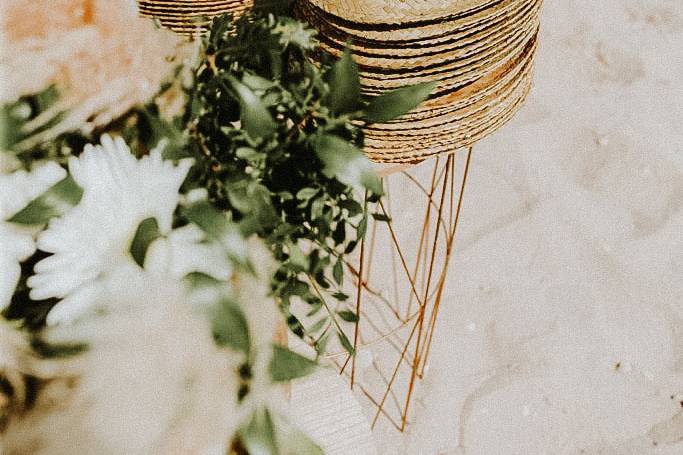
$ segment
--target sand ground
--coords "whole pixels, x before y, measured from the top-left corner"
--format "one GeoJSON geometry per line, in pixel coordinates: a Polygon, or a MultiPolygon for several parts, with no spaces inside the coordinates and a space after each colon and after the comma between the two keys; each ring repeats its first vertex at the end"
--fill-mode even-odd
{"type": "Polygon", "coordinates": [[[429,373],[421,391],[414,422],[405,437],[378,434],[379,453],[497,455],[683,455],[683,43],[683,2],[679,0],[549,0],[545,3],[534,90],[524,109],[508,126],[476,147],[460,233],[456,243],[456,265],[452,270],[429,373]]]}
{"type": "MultiPolygon", "coordinates": [[[[683,93],[683,0],[547,0],[544,6],[534,90],[525,107],[510,124],[475,147],[454,265],[450,274],[428,375],[419,390],[410,426],[404,436],[385,429],[374,434],[379,454],[436,455],[683,455],[683,93]]],[[[401,198],[410,202],[408,191],[401,198]]]]}

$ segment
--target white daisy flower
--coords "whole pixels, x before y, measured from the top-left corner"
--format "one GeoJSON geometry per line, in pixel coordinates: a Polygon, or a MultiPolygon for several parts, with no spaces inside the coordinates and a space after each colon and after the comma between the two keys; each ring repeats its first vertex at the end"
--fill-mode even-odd
{"type": "Polygon", "coordinates": [[[0,174],[0,311],[4,309],[9,303],[21,274],[20,262],[26,260],[35,252],[36,248],[34,240],[35,228],[21,226],[7,221],[24,208],[27,204],[66,176],[66,171],[54,163],[48,163],[28,173],[24,170],[5,175],[0,174]]]}
{"type": "Polygon", "coordinates": [[[121,267],[127,268],[135,265],[129,250],[140,223],[149,218],[155,218],[162,236],[172,231],[173,214],[180,199],[178,191],[192,164],[192,160],[183,160],[176,166],[170,161],[163,160],[158,148],[139,160],[134,157],[126,143],[120,138],[113,139],[104,134],[99,146],[87,145],[80,157],[69,159],[69,171],[76,182],[84,191],[81,202],[64,216],[51,221],[47,229],[38,237],[38,247],[42,250],[54,254],[35,265],[35,275],[29,278],[28,283],[32,290],[30,296],[34,300],[53,298],[63,299],[48,315],[48,324],[71,321],[92,310],[104,288],[109,274],[121,267]]]}
{"type": "Polygon", "coordinates": [[[241,421],[237,403],[239,356],[215,345],[208,319],[197,313],[186,301],[186,291],[180,282],[169,277],[162,278],[143,270],[131,270],[110,278],[111,287],[119,292],[102,296],[104,305],[114,305],[120,310],[65,327],[49,327],[44,334],[49,342],[64,343],[88,342],[89,351],[55,365],[58,378],[78,378],[70,384],[71,390],[51,389],[53,382],[40,392],[32,409],[18,417],[6,431],[7,453],[30,453],[39,455],[94,454],[206,454],[216,446],[224,454],[229,451],[228,445],[241,421]]]}

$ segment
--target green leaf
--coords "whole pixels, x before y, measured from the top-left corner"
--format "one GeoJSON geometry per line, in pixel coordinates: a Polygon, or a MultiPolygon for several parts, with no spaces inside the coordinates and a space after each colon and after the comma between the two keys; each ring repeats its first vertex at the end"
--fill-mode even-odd
{"type": "Polygon", "coordinates": [[[314,334],[321,330],[329,321],[328,317],[324,317],[318,321],[312,325],[312,326],[307,329],[307,333],[314,334]]]}
{"type": "Polygon", "coordinates": [[[357,65],[351,55],[350,50],[346,48],[340,60],[335,63],[330,71],[330,79],[329,81],[330,91],[325,100],[325,102],[332,112],[337,113],[347,113],[356,111],[359,106],[361,94],[361,88],[359,74],[357,65]]]}
{"type": "Polygon", "coordinates": [[[392,219],[388,216],[384,214],[378,213],[372,213],[372,217],[376,220],[380,222],[390,222],[391,220],[392,219]]]}
{"type": "Polygon", "coordinates": [[[323,307],[322,301],[318,300],[313,303],[310,303],[310,309],[308,313],[306,315],[307,317],[311,317],[315,315],[320,312],[320,311],[323,307]]]}
{"type": "Polygon", "coordinates": [[[209,288],[219,286],[223,286],[227,283],[200,272],[191,272],[182,279],[193,289],[209,288]]]}
{"type": "Polygon", "coordinates": [[[338,222],[336,226],[332,232],[332,239],[336,245],[340,245],[344,243],[346,239],[346,220],[338,222]]]}
{"type": "Polygon", "coordinates": [[[332,297],[341,302],[347,301],[349,297],[348,295],[342,292],[337,292],[333,294],[332,297]]]}
{"type": "Polygon", "coordinates": [[[319,339],[315,344],[315,349],[318,355],[323,355],[326,351],[327,346],[331,338],[331,332],[328,331],[328,332],[319,339]]]}
{"type": "Polygon", "coordinates": [[[294,199],[294,197],[291,192],[287,191],[281,191],[277,193],[277,194],[282,202],[294,199]]]}
{"type": "Polygon", "coordinates": [[[265,78],[250,71],[244,71],[242,78],[242,83],[252,90],[266,90],[276,85],[275,82],[269,79],[265,78]]]}
{"type": "Polygon", "coordinates": [[[304,377],[314,372],[319,367],[317,363],[290,350],[285,347],[278,345],[273,345],[273,355],[269,368],[271,379],[275,382],[287,382],[299,378],[304,377]]]}
{"type": "Polygon", "coordinates": [[[26,225],[42,225],[46,223],[53,217],[61,216],[74,206],[79,203],[83,195],[83,191],[76,183],[71,176],[68,176],[54,185],[41,195],[28,204],[25,208],[12,217],[8,221],[15,223],[26,225]]]}
{"type": "Polygon", "coordinates": [[[363,217],[359,223],[357,230],[357,235],[359,239],[365,237],[367,230],[368,220],[367,216],[363,216],[363,217]]]}
{"type": "Polygon", "coordinates": [[[259,139],[267,136],[273,133],[276,129],[276,125],[270,113],[263,104],[260,99],[250,88],[238,81],[233,76],[228,76],[228,80],[239,97],[241,109],[241,118],[242,126],[252,139],[259,139]]]}
{"type": "Polygon", "coordinates": [[[217,307],[212,319],[212,330],[217,344],[229,347],[234,350],[249,355],[251,344],[248,323],[242,309],[235,303],[225,298],[217,307]]]}
{"type": "Polygon", "coordinates": [[[236,150],[235,155],[239,158],[247,160],[249,160],[253,159],[259,155],[259,153],[255,150],[249,147],[241,147],[236,150]]]}
{"type": "Polygon", "coordinates": [[[227,219],[224,214],[217,209],[207,201],[200,201],[184,209],[182,213],[188,220],[196,224],[210,236],[216,240],[219,240],[229,228],[227,219]]]}
{"type": "MultiPolygon", "coordinates": [[[[139,112],[140,118],[139,122],[144,125],[145,133],[145,137],[144,141],[147,148],[159,148],[164,159],[175,160],[191,157],[188,148],[185,147],[187,138],[183,134],[182,129],[158,116],[148,107],[144,107],[139,112]]],[[[132,144],[143,139],[138,126],[122,130],[124,138],[128,144],[132,144]]]]}
{"type": "Polygon", "coordinates": [[[346,199],[339,202],[339,206],[344,209],[346,209],[349,213],[349,217],[353,217],[363,212],[363,208],[357,201],[350,199],[346,199]]]}
{"type": "Polygon", "coordinates": [[[362,186],[378,194],[382,194],[382,185],[378,176],[375,172],[372,164],[364,155],[362,151],[349,142],[344,140],[337,136],[329,135],[321,135],[314,143],[314,147],[317,155],[324,165],[323,173],[329,178],[335,178],[341,182],[351,186],[362,186]]]}
{"type": "Polygon", "coordinates": [[[291,242],[287,244],[289,252],[289,259],[290,263],[300,270],[303,271],[307,270],[309,266],[309,261],[301,249],[296,243],[291,242]]]}
{"type": "Polygon", "coordinates": [[[277,439],[281,455],[324,455],[324,451],[303,432],[280,417],[277,421],[278,432],[277,439]]]}
{"type": "Polygon", "coordinates": [[[336,283],[341,286],[343,285],[343,262],[340,258],[335,264],[333,268],[333,277],[336,283]]]}
{"type": "Polygon", "coordinates": [[[153,241],[161,237],[161,234],[157,220],[153,216],[142,221],[139,225],[130,247],[130,252],[137,264],[141,267],[143,267],[147,251],[153,241]]]}
{"type": "Polygon", "coordinates": [[[245,185],[240,185],[234,184],[227,187],[228,198],[231,206],[243,214],[247,214],[253,212],[252,208],[253,202],[247,193],[247,189],[245,185]]]}
{"type": "Polygon", "coordinates": [[[352,343],[350,341],[346,335],[342,331],[338,331],[337,333],[340,341],[345,350],[350,354],[353,355],[355,354],[355,350],[352,343]]]}
{"type": "Polygon", "coordinates": [[[302,189],[298,191],[296,195],[296,199],[301,200],[307,200],[315,196],[318,192],[318,190],[314,188],[307,187],[302,189]]]}
{"type": "Polygon", "coordinates": [[[247,202],[250,206],[247,212],[250,216],[244,219],[241,225],[246,236],[252,233],[260,232],[263,229],[275,228],[281,221],[273,205],[270,189],[256,181],[253,181],[247,186],[246,193],[247,202]],[[252,226],[245,226],[244,222],[252,223],[252,226]]]}
{"type": "Polygon", "coordinates": [[[314,276],[316,282],[324,289],[328,289],[330,288],[330,284],[327,280],[326,278],[323,270],[318,271],[314,276]]]}
{"type": "Polygon", "coordinates": [[[357,314],[355,312],[346,310],[344,311],[339,311],[338,313],[339,317],[345,321],[354,323],[358,322],[359,318],[357,314]]]}
{"type": "Polygon", "coordinates": [[[353,240],[348,243],[344,251],[344,254],[349,254],[353,252],[357,246],[358,245],[358,241],[357,240],[353,240]]]}
{"type": "Polygon", "coordinates": [[[272,417],[267,409],[259,409],[254,412],[249,422],[238,431],[239,436],[242,443],[250,455],[280,455],[277,442],[274,423],[272,417]]]}
{"type": "Polygon", "coordinates": [[[304,334],[304,327],[300,320],[293,315],[289,313],[286,320],[288,326],[291,331],[300,338],[303,338],[304,334]]]}
{"type": "Polygon", "coordinates": [[[436,82],[429,82],[400,88],[380,95],[371,99],[365,111],[365,120],[369,123],[378,123],[387,122],[397,118],[411,111],[421,104],[433,92],[436,87],[436,82]]]}
{"type": "Polygon", "coordinates": [[[321,198],[316,198],[311,205],[311,218],[314,219],[318,219],[322,217],[324,208],[325,206],[325,199],[321,198]]]}
{"type": "Polygon", "coordinates": [[[216,208],[207,201],[200,201],[182,210],[182,214],[186,219],[200,227],[207,235],[212,240],[216,241],[222,245],[230,259],[241,265],[246,265],[248,261],[248,253],[245,241],[235,225],[229,222],[225,214],[216,208]]]}

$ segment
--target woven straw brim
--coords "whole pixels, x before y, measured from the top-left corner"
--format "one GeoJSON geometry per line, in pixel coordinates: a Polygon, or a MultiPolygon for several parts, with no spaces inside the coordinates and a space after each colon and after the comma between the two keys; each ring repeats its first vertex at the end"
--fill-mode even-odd
{"type": "Polygon", "coordinates": [[[506,99],[482,121],[476,124],[468,123],[461,125],[457,131],[453,131],[439,139],[434,139],[424,143],[417,137],[408,142],[393,142],[384,140],[366,139],[365,153],[372,161],[387,163],[411,163],[425,159],[435,155],[454,152],[460,148],[471,145],[496,131],[511,119],[523,104],[531,87],[531,79],[527,78],[513,97],[506,99]]]}
{"type": "Polygon", "coordinates": [[[253,0],[206,1],[208,0],[182,1],[156,0],[138,0],[139,13],[143,16],[157,19],[161,25],[181,34],[192,35],[205,32],[210,24],[213,17],[226,13],[231,13],[237,16],[242,14],[253,6],[253,0]]]}
{"type": "Polygon", "coordinates": [[[529,79],[532,66],[530,62],[510,81],[505,86],[472,104],[446,113],[442,113],[423,119],[407,119],[403,122],[397,122],[385,124],[368,125],[365,129],[366,138],[370,138],[390,140],[411,140],[417,137],[424,138],[430,138],[449,134],[453,130],[460,128],[463,124],[474,121],[486,115],[500,103],[511,97],[518,88],[522,80],[529,79]]]}
{"type": "Polygon", "coordinates": [[[465,16],[450,20],[444,19],[431,23],[414,25],[398,24],[388,27],[370,28],[366,25],[347,22],[340,22],[333,17],[313,5],[309,2],[304,0],[297,4],[295,10],[297,14],[312,23],[325,34],[330,31],[343,41],[349,40],[369,49],[396,46],[419,48],[423,48],[425,44],[434,45],[452,40],[454,36],[471,33],[472,31],[488,27],[502,17],[508,15],[529,3],[529,0],[504,0],[495,4],[491,8],[482,10],[471,16],[465,16]]]}
{"type": "Polygon", "coordinates": [[[342,20],[363,24],[398,24],[412,26],[422,22],[446,20],[452,18],[471,15],[480,10],[500,2],[500,0],[310,0],[311,3],[320,9],[342,20]]]}
{"type": "Polygon", "coordinates": [[[500,91],[519,75],[529,63],[533,56],[536,41],[530,41],[524,51],[484,77],[453,90],[439,93],[409,113],[398,119],[384,124],[389,128],[394,123],[403,123],[407,121],[421,120],[449,113],[477,103],[494,93],[500,91]]]}
{"type": "Polygon", "coordinates": [[[523,103],[531,87],[535,38],[527,50],[525,58],[504,74],[494,85],[496,89],[471,87],[469,91],[477,93],[474,97],[467,96],[458,103],[453,104],[461,107],[449,111],[444,109],[434,112],[424,111],[421,118],[416,118],[411,114],[400,120],[384,124],[374,124],[365,126],[365,152],[371,159],[381,162],[413,162],[436,154],[450,152],[473,143],[498,129],[510,119],[523,103]]]}
{"type": "Polygon", "coordinates": [[[422,105],[398,119],[387,123],[363,125],[366,154],[375,161],[399,163],[415,162],[436,154],[451,152],[476,141],[498,129],[512,117],[526,98],[531,86],[533,64],[542,0],[298,0],[296,12],[318,29],[322,49],[333,56],[340,56],[346,47],[350,47],[359,69],[363,93],[372,96],[394,89],[423,82],[437,82],[436,89],[422,105]]]}
{"type": "Polygon", "coordinates": [[[449,90],[478,79],[493,71],[515,55],[521,52],[534,34],[538,26],[538,16],[530,16],[530,21],[509,34],[500,36],[492,43],[483,43],[478,52],[474,52],[462,58],[455,57],[446,59],[437,64],[432,64],[426,67],[414,67],[406,66],[401,69],[382,68],[381,66],[373,66],[359,65],[361,73],[361,84],[366,94],[375,94],[408,85],[424,82],[438,81],[436,92],[449,90]]]}
{"type": "Polygon", "coordinates": [[[510,75],[506,77],[506,82],[497,86],[496,90],[486,90],[483,95],[476,99],[466,98],[467,103],[461,103],[459,107],[454,109],[422,112],[420,118],[411,113],[398,120],[387,123],[370,124],[365,127],[366,137],[409,138],[419,136],[430,136],[447,134],[450,129],[455,128],[463,121],[476,118],[510,96],[516,91],[521,81],[530,76],[533,60],[533,54],[530,54],[527,59],[512,71],[510,75]]]}
{"type": "Polygon", "coordinates": [[[528,89],[515,103],[497,117],[493,117],[493,121],[476,130],[469,128],[456,137],[452,136],[442,142],[429,145],[414,143],[410,146],[405,147],[393,146],[377,148],[371,145],[367,146],[365,150],[366,156],[374,162],[383,163],[415,163],[437,155],[453,153],[459,149],[469,146],[495,132],[511,120],[525,101],[528,94],[528,89]]]}
{"type": "Polygon", "coordinates": [[[437,38],[424,38],[414,43],[408,43],[400,41],[364,41],[312,15],[302,12],[301,16],[306,19],[320,31],[320,35],[331,48],[340,49],[348,46],[359,63],[366,63],[363,59],[368,59],[367,64],[372,64],[372,59],[379,58],[390,58],[398,62],[412,58],[424,58],[467,48],[467,46],[483,41],[490,41],[489,36],[507,32],[520,24],[527,15],[534,14],[532,10],[537,7],[538,1],[524,2],[518,1],[512,9],[501,15],[486,22],[470,27],[455,26],[446,33],[437,38]]]}
{"type": "MultiPolygon", "coordinates": [[[[485,31],[471,30],[467,33],[453,33],[461,40],[453,42],[446,47],[430,47],[426,44],[422,46],[422,53],[428,57],[419,57],[400,55],[393,56],[383,55],[379,57],[373,55],[376,50],[387,50],[381,48],[371,49],[358,45],[352,45],[355,60],[360,64],[362,90],[369,95],[376,95],[391,89],[422,82],[438,81],[435,93],[440,94],[455,91],[490,74],[521,53],[538,26],[538,16],[541,0],[519,0],[514,3],[518,9],[510,9],[511,16],[503,16],[504,24],[497,23],[490,31],[485,27],[481,28],[485,31]]],[[[320,36],[323,48],[333,55],[339,56],[343,50],[343,42],[338,39],[328,37],[329,28],[321,28],[320,36]]],[[[300,2],[299,6],[305,6],[307,2],[300,2]]]]}

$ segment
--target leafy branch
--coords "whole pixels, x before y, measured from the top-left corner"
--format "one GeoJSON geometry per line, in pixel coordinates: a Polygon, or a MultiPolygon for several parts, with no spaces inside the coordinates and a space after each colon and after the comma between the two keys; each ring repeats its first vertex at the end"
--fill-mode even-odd
{"type": "MultiPolygon", "coordinates": [[[[266,240],[279,265],[272,284],[273,293],[278,298],[291,330],[299,336],[309,338],[318,350],[321,339],[313,336],[289,310],[293,299],[300,299],[311,305],[311,316],[326,305],[321,292],[327,293],[342,303],[349,298],[342,290],[344,256],[353,252],[365,233],[367,225],[366,201],[377,201],[383,192],[381,182],[362,152],[363,136],[361,126],[364,122],[385,121],[400,116],[420,103],[433,88],[429,85],[409,87],[371,99],[362,97],[358,68],[348,51],[337,62],[320,54],[314,31],[295,19],[256,11],[233,22],[229,16],[217,17],[204,44],[202,61],[196,73],[196,84],[190,94],[189,122],[192,139],[190,146],[198,162],[195,185],[207,188],[213,204],[230,215],[245,235],[256,234],[266,240]]],[[[353,349],[334,318],[332,322],[349,353],[353,349]]],[[[345,321],[356,322],[358,317],[350,311],[342,311],[345,321]]],[[[330,324],[324,319],[317,328],[330,324]]]]}

